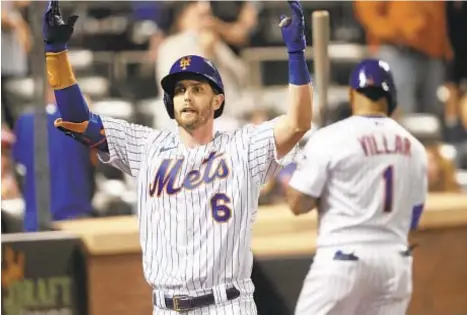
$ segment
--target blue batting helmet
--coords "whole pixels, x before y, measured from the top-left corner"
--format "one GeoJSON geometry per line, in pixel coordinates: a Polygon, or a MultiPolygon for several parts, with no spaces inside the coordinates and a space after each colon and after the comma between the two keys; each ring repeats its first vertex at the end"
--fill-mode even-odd
{"type": "MultiPolygon", "coordinates": [[[[220,75],[217,69],[210,60],[196,55],[188,55],[180,58],[173,64],[168,74],[161,80],[161,84],[164,91],[164,103],[170,118],[174,120],[174,106],[173,101],[175,85],[179,81],[185,79],[190,79],[202,81],[207,81],[213,89],[216,94],[224,94],[224,86],[220,75]]],[[[225,102],[223,102],[218,110],[216,110],[214,114],[214,118],[221,116],[224,108],[225,102]]]]}
{"type": "Polygon", "coordinates": [[[388,101],[388,114],[391,115],[397,107],[397,94],[392,74],[388,63],[384,61],[376,59],[366,59],[359,63],[354,69],[350,77],[350,87],[358,91],[358,90],[370,87],[379,88],[386,93],[388,101]]]}

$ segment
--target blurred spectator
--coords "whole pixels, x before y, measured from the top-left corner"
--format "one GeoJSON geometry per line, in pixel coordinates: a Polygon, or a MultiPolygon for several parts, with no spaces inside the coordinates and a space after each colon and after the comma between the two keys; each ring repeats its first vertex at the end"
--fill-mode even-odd
{"type": "Polygon", "coordinates": [[[448,67],[448,74],[446,82],[446,87],[449,93],[446,101],[445,110],[446,140],[452,143],[458,143],[467,141],[467,107],[467,102],[461,102],[462,97],[467,91],[467,38],[466,34],[467,26],[467,4],[462,1],[446,1],[447,10],[448,34],[453,50],[454,56],[448,67]]]}
{"type": "Polygon", "coordinates": [[[1,197],[2,201],[1,206],[1,233],[18,233],[22,231],[22,212],[23,206],[21,193],[16,180],[11,154],[11,147],[15,140],[15,136],[6,126],[2,126],[1,135],[2,140],[1,143],[1,186],[2,192],[1,197]]]}
{"type": "Polygon", "coordinates": [[[29,26],[22,15],[21,10],[29,4],[29,1],[2,1],[1,4],[1,82],[1,103],[3,118],[11,130],[14,126],[14,111],[7,90],[5,89],[6,85],[12,79],[27,76],[28,66],[27,56],[30,51],[32,43],[32,39],[29,26]]]}
{"type": "Polygon", "coordinates": [[[398,99],[403,113],[412,113],[416,112],[431,113],[441,117],[442,108],[437,96],[437,90],[444,82],[444,60],[452,58],[452,53],[447,35],[446,18],[445,14],[447,1],[355,1],[354,5],[356,16],[366,31],[367,41],[373,53],[377,58],[387,61],[391,67],[398,92],[398,99]],[[421,95],[417,95],[420,90],[421,95]]]}
{"type": "Polygon", "coordinates": [[[159,48],[159,46],[162,42],[168,29],[170,14],[164,3],[160,1],[130,1],[133,9],[133,16],[134,20],[139,21],[141,24],[140,28],[145,30],[149,35],[148,58],[152,61],[156,61],[159,48]]]}
{"type": "Polygon", "coordinates": [[[11,148],[15,141],[15,137],[13,133],[6,127],[2,126],[1,137],[1,199],[5,200],[21,198],[20,190],[19,190],[14,173],[14,171],[11,154],[11,148]]]}
{"type": "MultiPolygon", "coordinates": [[[[222,39],[217,31],[209,2],[199,1],[191,2],[178,2],[174,3],[176,10],[173,28],[173,34],[167,37],[160,45],[156,67],[156,77],[158,83],[168,73],[172,64],[179,58],[184,55],[196,54],[207,58],[213,61],[221,74],[225,88],[226,102],[229,105],[231,99],[240,98],[246,73],[246,69],[244,64],[240,58],[230,49],[222,39]]],[[[233,111],[236,109],[231,106],[226,106],[225,112],[233,111]]]]}
{"type": "MultiPolygon", "coordinates": [[[[96,152],[70,138],[54,127],[54,121],[61,116],[55,104],[53,91],[49,88],[46,98],[47,124],[50,174],[51,214],[53,220],[62,220],[89,216],[93,212],[91,203],[94,187],[94,166],[97,161],[96,152]]],[[[15,162],[22,166],[25,171],[23,190],[26,206],[24,217],[24,231],[38,231],[38,224],[36,202],[36,190],[34,140],[34,113],[26,113],[19,117],[15,129],[16,141],[13,148],[13,155],[15,162]]]]}
{"type": "Polygon", "coordinates": [[[251,36],[258,23],[258,14],[256,4],[249,1],[210,1],[211,6],[214,17],[213,19],[214,27],[222,38],[236,54],[239,54],[242,48],[248,44],[251,36]]]}
{"type": "Polygon", "coordinates": [[[277,116],[277,113],[271,109],[263,108],[265,107],[259,107],[261,108],[256,108],[248,112],[244,115],[244,120],[248,123],[256,125],[258,125],[272,118],[277,116]]]}
{"type": "Polygon", "coordinates": [[[440,150],[440,146],[436,144],[430,144],[426,148],[428,155],[428,172],[429,192],[459,192],[460,188],[456,180],[455,173],[455,167],[453,162],[447,159],[442,155],[440,150]]]}

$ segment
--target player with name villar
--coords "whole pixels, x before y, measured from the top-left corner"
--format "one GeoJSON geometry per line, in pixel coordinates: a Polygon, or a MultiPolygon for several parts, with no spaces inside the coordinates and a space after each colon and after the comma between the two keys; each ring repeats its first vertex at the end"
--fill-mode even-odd
{"type": "Polygon", "coordinates": [[[296,315],[404,315],[412,294],[412,258],[408,243],[409,230],[416,228],[427,196],[427,153],[422,144],[405,129],[390,117],[396,108],[397,95],[389,65],[382,60],[368,59],[358,64],[350,77],[350,100],[353,116],[320,129],[312,135],[304,149],[304,155],[290,181],[288,191],[288,201],[292,211],[298,215],[317,207],[319,222],[316,254],[303,286],[296,309],[296,315]]]}

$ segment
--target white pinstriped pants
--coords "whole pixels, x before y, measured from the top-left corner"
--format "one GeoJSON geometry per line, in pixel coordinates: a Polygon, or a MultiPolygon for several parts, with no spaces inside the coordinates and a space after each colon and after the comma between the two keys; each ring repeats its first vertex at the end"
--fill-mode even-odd
{"type": "Polygon", "coordinates": [[[160,308],[155,306],[153,310],[153,315],[256,315],[257,311],[253,296],[248,296],[242,295],[236,299],[219,304],[213,305],[206,307],[196,309],[186,312],[176,312],[171,310],[160,308]]]}
{"type": "Polygon", "coordinates": [[[295,315],[405,315],[410,301],[412,292],[412,256],[402,256],[399,250],[392,248],[347,248],[322,248],[318,249],[311,267],[305,280],[296,306],[295,315]],[[358,260],[338,260],[334,259],[337,250],[342,250],[343,253],[354,253],[358,260]]]}

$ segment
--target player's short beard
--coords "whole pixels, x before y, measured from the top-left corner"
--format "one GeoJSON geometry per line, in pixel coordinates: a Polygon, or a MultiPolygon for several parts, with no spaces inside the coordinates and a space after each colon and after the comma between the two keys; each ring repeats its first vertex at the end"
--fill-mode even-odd
{"type": "Polygon", "coordinates": [[[191,120],[187,122],[182,121],[181,116],[182,115],[181,111],[178,112],[175,118],[178,125],[180,126],[189,132],[191,132],[206,124],[209,119],[214,116],[213,102],[214,98],[213,96],[210,101],[210,105],[203,109],[199,111],[197,111],[197,118],[193,120],[191,120]]]}

